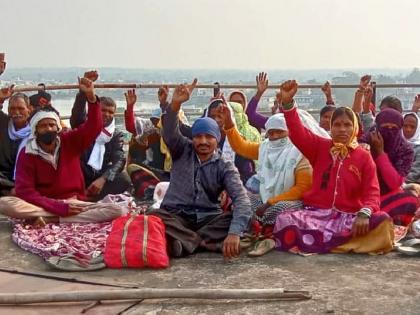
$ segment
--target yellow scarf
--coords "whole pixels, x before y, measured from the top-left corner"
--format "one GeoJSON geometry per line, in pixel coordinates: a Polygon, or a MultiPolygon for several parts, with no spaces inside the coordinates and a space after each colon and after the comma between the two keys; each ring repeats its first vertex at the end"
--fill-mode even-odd
{"type": "MultiPolygon", "coordinates": [[[[164,170],[166,171],[170,171],[172,166],[172,159],[169,150],[162,137],[161,136],[160,143],[160,149],[161,153],[165,156],[164,165],[164,170]]],[[[178,118],[184,123],[187,123],[187,119],[182,109],[181,108],[178,114],[178,118]]],[[[162,127],[162,121],[161,118],[157,125],[157,128],[161,129],[162,127]]]]}
{"type": "Polygon", "coordinates": [[[347,143],[345,144],[333,142],[333,146],[331,147],[330,152],[334,160],[338,158],[342,160],[346,158],[347,157],[349,153],[349,149],[353,149],[353,150],[358,147],[358,143],[357,138],[359,131],[359,127],[358,120],[355,113],[351,109],[347,107],[351,112],[353,117],[352,121],[353,125],[353,131],[351,136],[347,143]]]}

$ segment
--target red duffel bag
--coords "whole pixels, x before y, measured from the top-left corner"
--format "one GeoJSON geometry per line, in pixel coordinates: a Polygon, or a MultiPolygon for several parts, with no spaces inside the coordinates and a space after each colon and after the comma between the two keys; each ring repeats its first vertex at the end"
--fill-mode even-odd
{"type": "Polygon", "coordinates": [[[169,266],[169,258],[167,252],[165,232],[165,225],[159,217],[151,215],[128,214],[113,221],[111,231],[106,242],[104,257],[105,264],[110,268],[141,268],[145,267],[156,268],[165,268],[169,266]]]}

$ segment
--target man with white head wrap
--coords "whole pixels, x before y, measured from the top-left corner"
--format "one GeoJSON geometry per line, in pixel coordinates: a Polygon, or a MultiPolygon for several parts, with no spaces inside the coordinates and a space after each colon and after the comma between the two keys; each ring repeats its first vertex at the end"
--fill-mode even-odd
{"type": "Polygon", "coordinates": [[[83,77],[79,84],[80,89],[86,94],[89,103],[88,120],[77,129],[66,132],[61,132],[60,119],[54,111],[39,110],[30,120],[31,134],[25,147],[19,154],[16,172],[16,197],[6,197],[0,198],[0,212],[10,217],[25,219],[33,219],[40,218],[39,222],[43,224],[50,222],[100,222],[110,220],[121,215],[122,211],[118,206],[106,204],[96,204],[81,202],[85,197],[84,179],[80,166],[80,154],[95,141],[102,128],[102,120],[99,102],[95,94],[93,82],[83,77]]]}

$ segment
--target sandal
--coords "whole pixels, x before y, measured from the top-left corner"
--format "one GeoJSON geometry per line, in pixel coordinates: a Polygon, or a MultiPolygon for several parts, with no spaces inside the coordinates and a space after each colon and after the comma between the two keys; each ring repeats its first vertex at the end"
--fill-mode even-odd
{"type": "Polygon", "coordinates": [[[71,254],[61,257],[57,256],[53,256],[49,257],[46,261],[47,264],[55,269],[66,271],[93,271],[103,269],[107,266],[104,264],[102,256],[89,260],[91,261],[81,259],[71,254]]]}
{"type": "Polygon", "coordinates": [[[275,248],[275,241],[272,239],[264,239],[256,244],[255,248],[252,251],[248,252],[248,256],[251,257],[257,257],[262,256],[269,252],[273,249],[275,248]]]}
{"type": "Polygon", "coordinates": [[[411,239],[404,242],[402,244],[398,246],[396,246],[397,251],[403,254],[411,256],[420,256],[420,239],[414,238],[415,239],[411,239]]]}

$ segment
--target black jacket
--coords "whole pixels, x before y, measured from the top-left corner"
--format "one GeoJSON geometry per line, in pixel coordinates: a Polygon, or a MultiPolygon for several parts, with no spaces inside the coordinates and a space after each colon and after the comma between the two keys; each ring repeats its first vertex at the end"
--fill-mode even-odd
{"type": "MultiPolygon", "coordinates": [[[[95,143],[92,144],[81,156],[81,165],[87,187],[96,179],[101,176],[103,176],[109,181],[113,181],[116,175],[120,173],[124,169],[126,162],[125,154],[123,150],[124,140],[124,134],[116,128],[110,142],[105,144],[105,154],[101,171],[97,171],[87,164],[95,143]]],[[[87,116],[86,107],[87,100],[84,93],[78,93],[73,106],[70,121],[71,126],[73,129],[78,127],[85,121],[87,116]]]]}

